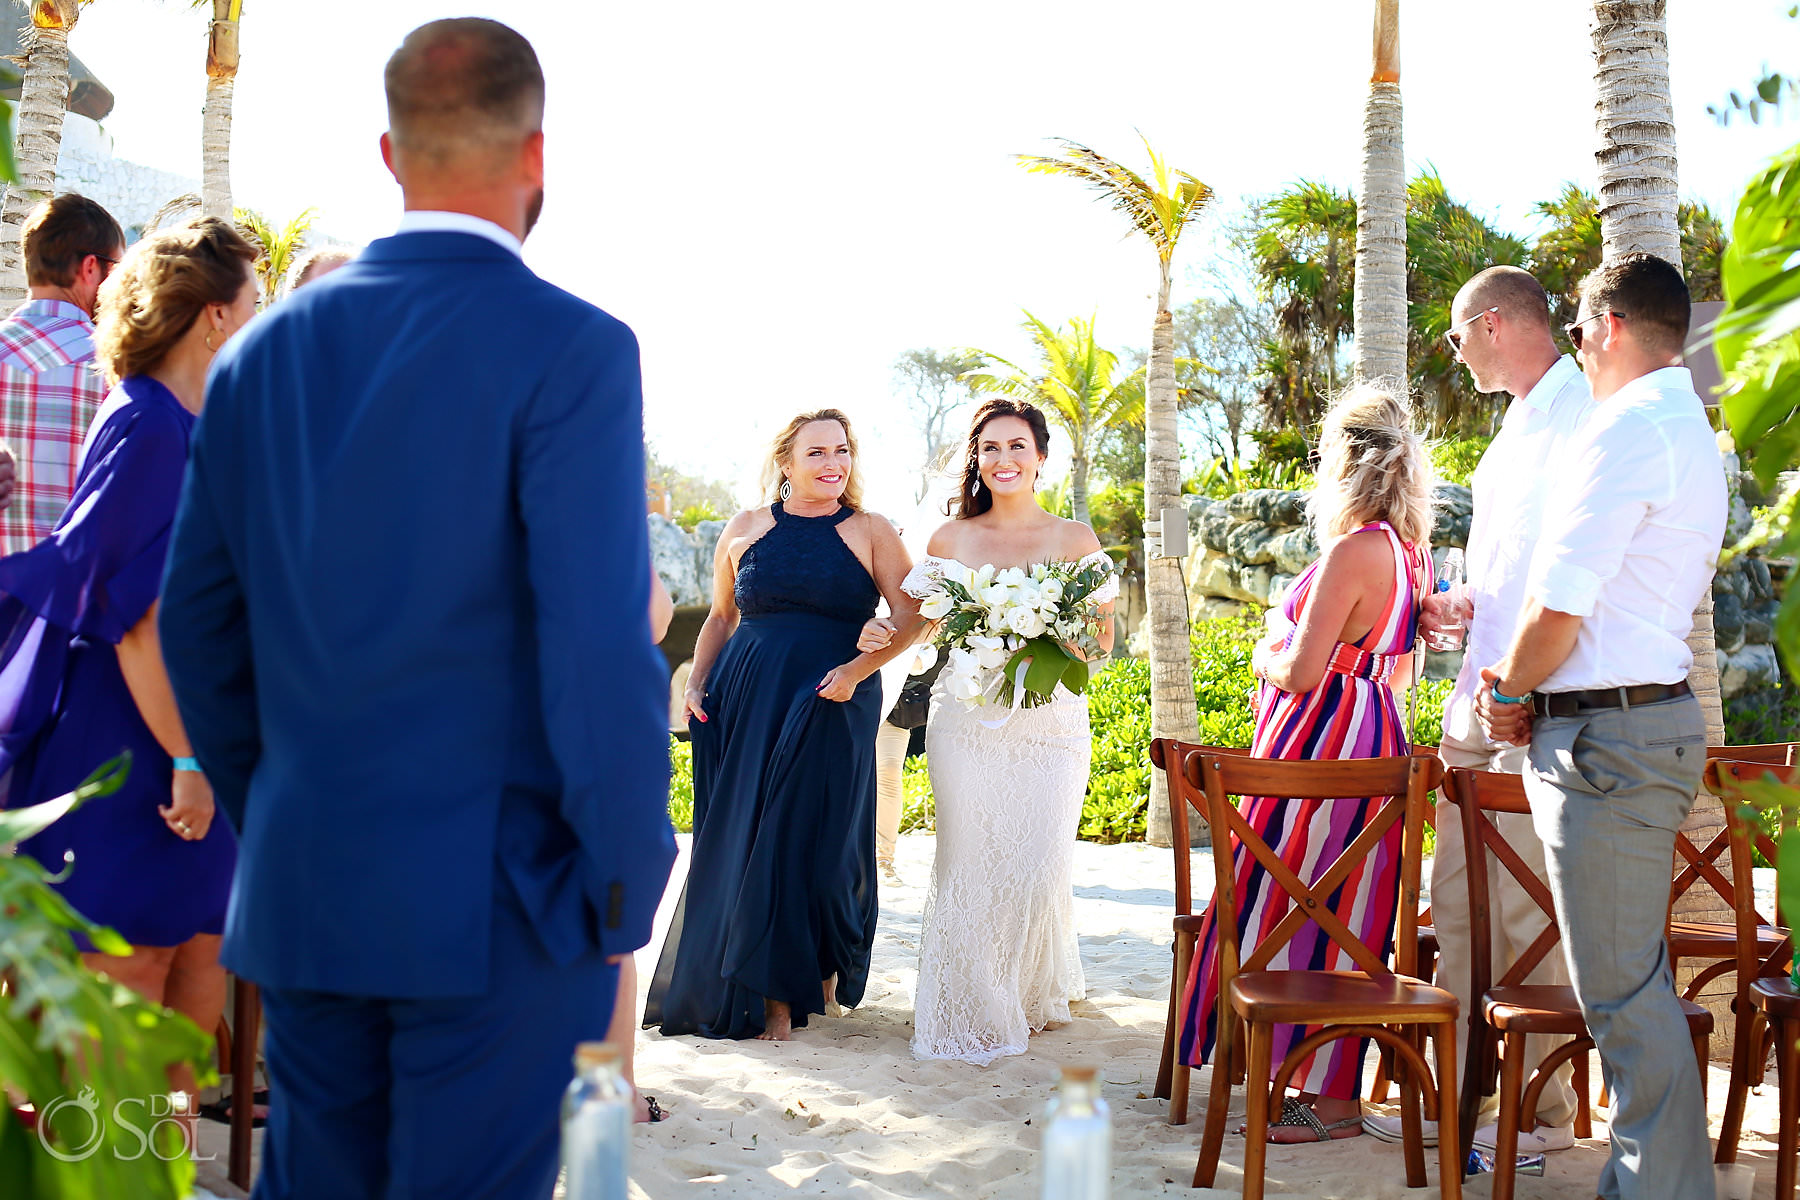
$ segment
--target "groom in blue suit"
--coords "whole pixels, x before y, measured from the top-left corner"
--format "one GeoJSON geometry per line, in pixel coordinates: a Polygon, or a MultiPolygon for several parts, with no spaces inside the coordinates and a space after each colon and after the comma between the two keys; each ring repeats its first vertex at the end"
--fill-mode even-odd
{"type": "Polygon", "coordinates": [[[158,628],[181,715],[217,802],[239,832],[241,854],[225,930],[224,963],[263,988],[272,1101],[257,1198],[437,1200],[550,1196],[556,1170],[558,1103],[577,1042],[605,1036],[621,957],[644,945],[675,854],[667,813],[667,675],[651,643],[638,352],[629,328],[536,277],[518,254],[542,201],[544,79],[529,42],[499,22],[459,18],[414,30],[386,67],[390,127],[381,144],[406,201],[400,232],[251,324],[214,362],[169,556],[158,628]]]}

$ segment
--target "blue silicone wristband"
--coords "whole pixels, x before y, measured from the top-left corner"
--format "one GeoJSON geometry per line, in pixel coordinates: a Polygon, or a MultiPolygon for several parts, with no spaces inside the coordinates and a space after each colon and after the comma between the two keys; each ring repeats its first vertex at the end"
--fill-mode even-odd
{"type": "Polygon", "coordinates": [[[1501,692],[1496,681],[1490,688],[1491,697],[1498,703],[1509,705],[1524,705],[1529,698],[1529,693],[1520,697],[1509,697],[1501,692]]]}
{"type": "Polygon", "coordinates": [[[185,756],[174,758],[173,763],[173,769],[177,771],[200,772],[201,768],[196,758],[185,756]]]}

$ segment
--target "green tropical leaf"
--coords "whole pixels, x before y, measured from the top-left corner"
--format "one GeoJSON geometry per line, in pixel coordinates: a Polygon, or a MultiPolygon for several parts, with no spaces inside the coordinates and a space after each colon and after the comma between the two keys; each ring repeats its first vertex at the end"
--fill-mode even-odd
{"type": "Polygon", "coordinates": [[[90,799],[115,793],[129,775],[132,759],[130,751],[125,751],[95,771],[73,791],[59,797],[20,809],[0,811],[0,849],[7,848],[31,837],[90,799]]]}

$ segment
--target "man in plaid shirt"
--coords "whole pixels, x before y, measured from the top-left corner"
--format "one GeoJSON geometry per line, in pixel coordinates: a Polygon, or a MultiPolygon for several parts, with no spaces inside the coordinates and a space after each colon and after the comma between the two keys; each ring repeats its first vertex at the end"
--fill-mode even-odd
{"type": "Polygon", "coordinates": [[[21,234],[29,290],[27,302],[0,324],[0,434],[16,456],[16,486],[10,506],[0,512],[0,555],[28,549],[51,532],[75,488],[81,446],[107,388],[94,368],[93,319],[99,287],[125,251],[123,234],[116,220],[99,203],[75,194],[63,194],[41,204],[28,217],[21,234]]]}

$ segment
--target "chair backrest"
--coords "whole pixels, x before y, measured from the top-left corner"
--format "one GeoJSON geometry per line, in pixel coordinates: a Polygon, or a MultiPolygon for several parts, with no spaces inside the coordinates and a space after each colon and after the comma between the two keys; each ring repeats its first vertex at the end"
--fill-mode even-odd
{"type": "Polygon", "coordinates": [[[1471,920],[1471,996],[1478,1000],[1492,985],[1513,986],[1524,982],[1561,939],[1553,897],[1543,880],[1528,866],[1486,813],[1531,814],[1521,775],[1456,768],[1446,774],[1445,796],[1458,807],[1464,839],[1471,920]],[[1546,926],[1497,981],[1492,978],[1491,883],[1489,877],[1489,854],[1544,913],[1546,926]]]}
{"type": "Polygon", "coordinates": [[[1182,742],[1172,738],[1156,738],[1151,743],[1150,756],[1154,768],[1163,772],[1167,787],[1167,799],[1170,813],[1172,845],[1174,853],[1175,914],[1185,916],[1193,915],[1191,875],[1191,826],[1188,810],[1190,806],[1204,820],[1205,814],[1203,794],[1189,782],[1184,766],[1187,760],[1197,754],[1249,756],[1249,749],[1217,747],[1182,742]]]}
{"type": "Polygon", "coordinates": [[[1241,971],[1260,971],[1311,921],[1361,969],[1373,975],[1390,974],[1379,947],[1365,944],[1332,910],[1326,901],[1399,823],[1403,824],[1396,920],[1395,972],[1412,976],[1417,966],[1417,923],[1424,817],[1428,793],[1442,780],[1442,763],[1432,754],[1356,760],[1298,761],[1203,753],[1191,755],[1184,765],[1189,785],[1201,791],[1214,846],[1216,934],[1221,998],[1229,994],[1230,980],[1241,971]],[[1361,831],[1333,862],[1317,864],[1322,871],[1311,885],[1306,884],[1229,800],[1234,796],[1328,801],[1378,800],[1361,831]],[[1237,925],[1235,865],[1238,848],[1255,859],[1281,893],[1285,909],[1245,959],[1241,958],[1237,925]]]}
{"type": "MultiPolygon", "coordinates": [[[[1703,846],[1698,846],[1683,832],[1678,831],[1675,842],[1676,856],[1671,885],[1671,908],[1696,885],[1703,883],[1716,893],[1725,906],[1735,912],[1738,907],[1736,883],[1719,866],[1719,859],[1727,850],[1731,836],[1730,816],[1734,804],[1726,803],[1728,822],[1703,846]]],[[[1794,761],[1796,742],[1707,747],[1708,763],[1726,761],[1749,765],[1785,766],[1794,761]]],[[[1772,838],[1747,824],[1744,831],[1750,845],[1760,850],[1771,864],[1775,861],[1776,845],[1772,838]]],[[[1776,923],[1758,916],[1763,925],[1776,923]]],[[[1709,773],[1708,780],[1719,778],[1709,773]]]]}
{"type": "Polygon", "coordinates": [[[1735,954],[1738,990],[1741,996],[1752,980],[1777,968],[1782,964],[1765,964],[1759,960],[1758,924],[1766,924],[1755,910],[1752,845],[1754,826],[1738,812],[1745,799],[1741,785],[1749,781],[1770,780],[1791,786],[1800,783],[1800,767],[1785,764],[1733,761],[1715,758],[1707,763],[1704,782],[1708,790],[1722,799],[1727,823],[1725,833],[1729,840],[1729,864],[1734,895],[1735,954]]]}

